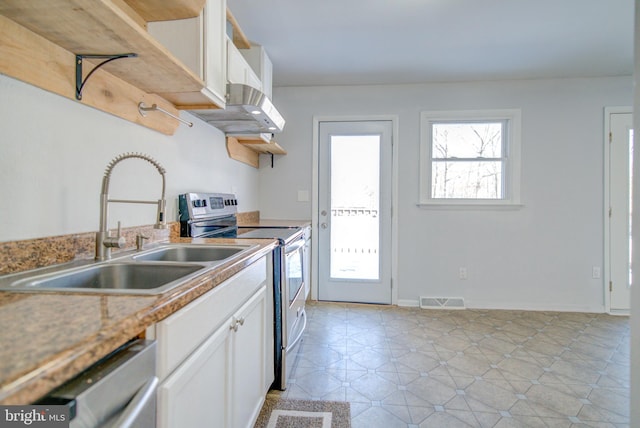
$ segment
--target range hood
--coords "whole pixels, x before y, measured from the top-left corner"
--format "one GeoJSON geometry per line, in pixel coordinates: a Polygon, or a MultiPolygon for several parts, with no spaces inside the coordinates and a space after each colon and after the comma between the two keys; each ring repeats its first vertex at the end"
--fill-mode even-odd
{"type": "Polygon", "coordinates": [[[286,122],[266,95],[260,91],[248,85],[233,83],[227,83],[226,108],[218,110],[188,110],[193,114],[229,135],[255,134],[266,133],[281,133],[286,122]]]}

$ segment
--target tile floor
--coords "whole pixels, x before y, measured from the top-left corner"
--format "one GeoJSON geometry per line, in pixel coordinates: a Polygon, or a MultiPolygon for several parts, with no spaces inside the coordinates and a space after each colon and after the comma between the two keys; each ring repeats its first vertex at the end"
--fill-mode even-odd
{"type": "Polygon", "coordinates": [[[597,314],[487,310],[431,310],[372,305],[312,303],[307,306],[308,325],[300,355],[288,387],[282,394],[284,398],[339,400],[351,402],[352,428],[399,427],[627,427],[629,423],[629,318],[597,314]]]}

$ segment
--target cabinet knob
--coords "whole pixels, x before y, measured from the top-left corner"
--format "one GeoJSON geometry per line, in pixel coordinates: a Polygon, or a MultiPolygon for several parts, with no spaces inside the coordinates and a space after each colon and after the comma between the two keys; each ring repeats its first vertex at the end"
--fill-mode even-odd
{"type": "Polygon", "coordinates": [[[240,326],[244,325],[245,319],[244,317],[239,317],[241,318],[237,319],[234,318],[229,328],[229,329],[234,331],[237,332],[239,327],[240,326]]]}

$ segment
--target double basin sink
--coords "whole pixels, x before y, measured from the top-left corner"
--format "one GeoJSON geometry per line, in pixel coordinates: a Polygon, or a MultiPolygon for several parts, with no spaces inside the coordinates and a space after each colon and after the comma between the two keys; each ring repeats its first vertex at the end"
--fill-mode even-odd
{"type": "Polygon", "coordinates": [[[170,290],[201,274],[205,270],[238,258],[255,247],[255,245],[172,244],[168,244],[153,249],[117,257],[105,262],[97,262],[77,267],[65,265],[0,277],[0,290],[22,292],[48,291],[65,292],[93,292],[113,294],[160,294],[170,290]]]}

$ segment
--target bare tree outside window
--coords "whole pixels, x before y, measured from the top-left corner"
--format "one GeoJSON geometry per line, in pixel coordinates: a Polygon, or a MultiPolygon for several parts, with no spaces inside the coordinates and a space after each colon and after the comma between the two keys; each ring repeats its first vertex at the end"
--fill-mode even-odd
{"type": "Polygon", "coordinates": [[[521,111],[517,109],[493,109],[487,110],[421,111],[420,166],[420,201],[418,206],[422,208],[439,207],[508,207],[516,208],[520,206],[520,196],[521,111]]]}
{"type": "Polygon", "coordinates": [[[431,127],[431,153],[432,171],[431,192],[432,198],[453,199],[502,199],[504,195],[503,175],[506,156],[504,140],[505,121],[481,122],[432,122],[431,127]]]}

